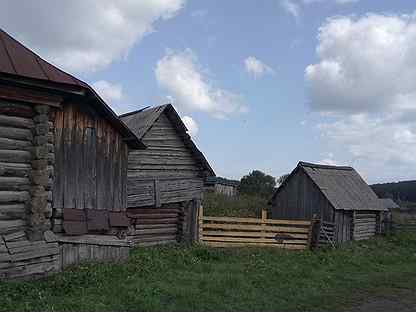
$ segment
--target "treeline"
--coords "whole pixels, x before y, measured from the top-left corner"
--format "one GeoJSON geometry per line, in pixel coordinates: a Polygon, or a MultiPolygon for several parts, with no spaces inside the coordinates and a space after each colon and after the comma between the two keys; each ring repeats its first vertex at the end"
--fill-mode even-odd
{"type": "Polygon", "coordinates": [[[390,198],[398,202],[416,202],[416,181],[415,180],[411,181],[405,181],[389,183],[375,184],[371,186],[374,191],[379,197],[384,198],[390,198]]]}

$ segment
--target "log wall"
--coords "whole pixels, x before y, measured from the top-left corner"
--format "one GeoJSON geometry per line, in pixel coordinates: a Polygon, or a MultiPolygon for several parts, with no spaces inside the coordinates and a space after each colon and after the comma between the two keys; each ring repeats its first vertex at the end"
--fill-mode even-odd
{"type": "Polygon", "coordinates": [[[31,183],[30,179],[33,143],[33,137],[34,123],[33,118],[35,114],[33,107],[30,105],[13,103],[1,101],[0,104],[0,234],[5,234],[27,230],[27,213],[30,208],[30,203],[31,197],[30,193],[31,183]]]}

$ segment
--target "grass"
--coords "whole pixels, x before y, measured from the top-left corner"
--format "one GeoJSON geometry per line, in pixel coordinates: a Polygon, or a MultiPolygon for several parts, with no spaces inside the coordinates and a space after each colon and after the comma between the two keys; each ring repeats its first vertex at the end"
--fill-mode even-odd
{"type": "Polygon", "coordinates": [[[175,246],[134,249],[128,264],[86,264],[42,280],[21,282],[0,282],[0,311],[318,311],[331,311],[350,304],[369,294],[387,293],[402,289],[416,289],[416,233],[399,233],[398,235],[361,242],[356,242],[336,250],[293,252],[275,249],[211,249],[201,246],[175,246]]]}
{"type": "Polygon", "coordinates": [[[212,193],[205,193],[204,196],[203,207],[204,205],[204,215],[208,216],[212,216],[243,217],[261,217],[261,209],[268,209],[267,198],[263,198],[258,196],[253,196],[249,195],[241,194],[236,197],[229,197],[224,195],[212,193]]]}

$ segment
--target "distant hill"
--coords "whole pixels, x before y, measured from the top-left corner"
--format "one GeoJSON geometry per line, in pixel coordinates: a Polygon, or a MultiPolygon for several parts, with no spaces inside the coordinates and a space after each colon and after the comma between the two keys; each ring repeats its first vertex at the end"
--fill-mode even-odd
{"type": "MultiPolygon", "coordinates": [[[[371,185],[372,188],[377,195],[382,198],[390,198],[402,205],[409,202],[416,203],[416,180],[411,181],[405,181],[389,183],[384,183],[371,185]]],[[[408,206],[407,204],[404,206],[408,206]]]]}

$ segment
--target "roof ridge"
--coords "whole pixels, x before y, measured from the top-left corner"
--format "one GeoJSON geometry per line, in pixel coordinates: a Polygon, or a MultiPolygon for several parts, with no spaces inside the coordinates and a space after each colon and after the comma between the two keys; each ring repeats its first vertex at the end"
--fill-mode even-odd
{"type": "Polygon", "coordinates": [[[143,108],[129,112],[122,114],[119,115],[119,118],[125,117],[136,114],[144,112],[146,110],[153,110],[160,109],[162,107],[166,108],[167,107],[172,104],[168,103],[168,104],[164,104],[155,106],[146,106],[143,108]]]}
{"type": "Polygon", "coordinates": [[[324,169],[344,170],[353,170],[355,169],[349,166],[342,166],[328,165],[318,164],[301,161],[299,161],[298,166],[305,167],[315,168],[324,169]]]}

